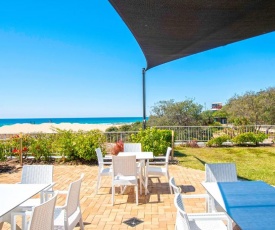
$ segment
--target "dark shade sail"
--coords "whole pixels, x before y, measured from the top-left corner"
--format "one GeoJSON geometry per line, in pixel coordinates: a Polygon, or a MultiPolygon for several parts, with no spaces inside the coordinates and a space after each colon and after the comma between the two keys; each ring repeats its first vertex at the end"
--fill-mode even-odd
{"type": "Polygon", "coordinates": [[[275,30],[275,0],[109,0],[133,34],[140,46],[145,56],[147,63],[147,70],[158,65],[177,59],[242,40],[259,35],[271,32],[275,30]]]}

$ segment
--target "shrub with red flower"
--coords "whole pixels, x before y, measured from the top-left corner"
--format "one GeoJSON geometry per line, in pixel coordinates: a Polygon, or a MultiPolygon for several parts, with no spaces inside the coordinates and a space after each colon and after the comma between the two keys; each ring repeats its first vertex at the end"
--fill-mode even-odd
{"type": "Polygon", "coordinates": [[[29,150],[30,141],[31,137],[28,135],[24,134],[22,135],[14,135],[11,137],[10,138],[9,144],[12,150],[12,153],[18,155],[20,155],[20,147],[22,143],[22,153],[24,157],[26,157],[29,150]]]}
{"type": "Polygon", "coordinates": [[[115,155],[116,155],[120,152],[123,152],[124,150],[124,144],[122,140],[118,140],[120,141],[116,142],[112,150],[112,154],[115,155]]]}

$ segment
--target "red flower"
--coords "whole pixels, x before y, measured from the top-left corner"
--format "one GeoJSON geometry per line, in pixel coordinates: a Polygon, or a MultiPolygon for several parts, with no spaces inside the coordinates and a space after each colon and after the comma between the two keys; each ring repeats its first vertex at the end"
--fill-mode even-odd
{"type": "Polygon", "coordinates": [[[28,148],[27,147],[23,147],[22,151],[24,152],[28,151],[28,148]]]}
{"type": "Polygon", "coordinates": [[[14,148],[12,152],[16,154],[20,154],[20,150],[15,148],[15,150],[14,148]]]}

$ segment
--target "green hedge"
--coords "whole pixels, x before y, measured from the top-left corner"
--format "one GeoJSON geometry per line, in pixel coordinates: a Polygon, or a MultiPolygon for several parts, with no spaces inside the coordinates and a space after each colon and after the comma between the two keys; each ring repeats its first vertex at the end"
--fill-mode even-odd
{"type": "Polygon", "coordinates": [[[53,147],[53,151],[56,151],[60,156],[65,157],[69,160],[74,160],[79,159],[88,160],[97,159],[95,149],[100,146],[104,152],[104,145],[106,141],[106,138],[103,132],[99,130],[93,130],[86,132],[82,131],[74,132],[70,130],[64,130],[56,129],[57,133],[54,139],[53,147]]]}
{"type": "MultiPolygon", "coordinates": [[[[19,135],[12,136],[8,142],[0,142],[0,160],[4,160],[7,147],[11,150],[9,154],[19,157],[20,155],[20,143],[22,139],[23,152],[24,156],[31,155],[38,161],[49,161],[51,156],[61,156],[62,159],[71,160],[83,160],[88,161],[97,159],[95,149],[100,147],[105,154],[106,150],[105,148],[106,144],[106,136],[101,130],[92,130],[87,132],[81,131],[75,132],[71,130],[67,130],[55,129],[56,133],[54,134],[45,134],[41,133],[34,136],[27,135],[17,136],[19,135]]],[[[131,142],[138,142],[142,144],[143,151],[152,151],[156,155],[165,154],[168,146],[171,146],[172,134],[170,130],[162,130],[154,128],[148,128],[145,130],[141,130],[136,134],[132,134],[130,138],[131,142]]]]}
{"type": "Polygon", "coordinates": [[[207,142],[207,146],[211,147],[214,146],[218,147],[222,146],[222,143],[232,139],[230,137],[229,135],[221,135],[221,136],[214,138],[213,138],[207,142]]]}
{"type": "Polygon", "coordinates": [[[258,146],[260,142],[262,142],[269,136],[265,135],[267,134],[261,133],[245,132],[247,133],[242,133],[237,135],[233,138],[232,138],[228,135],[222,135],[218,137],[214,138],[213,138],[207,142],[207,146],[211,147],[214,146],[218,146],[216,147],[222,146],[222,143],[227,141],[231,141],[232,142],[236,145],[247,145],[252,144],[258,146]]]}
{"type": "Polygon", "coordinates": [[[248,133],[243,133],[238,135],[231,140],[238,145],[243,145],[247,144],[252,143],[256,145],[259,145],[259,142],[261,142],[267,138],[269,137],[266,134],[262,133],[256,133],[256,134],[252,132],[246,132],[248,133]]]}

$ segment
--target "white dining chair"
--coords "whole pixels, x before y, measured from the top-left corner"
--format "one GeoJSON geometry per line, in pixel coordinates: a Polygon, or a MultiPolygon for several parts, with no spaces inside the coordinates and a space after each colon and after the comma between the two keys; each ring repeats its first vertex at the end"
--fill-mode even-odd
{"type": "Polygon", "coordinates": [[[141,152],[142,150],[142,148],[141,143],[124,143],[124,152],[141,152]]]}
{"type": "MultiPolygon", "coordinates": [[[[213,163],[209,164],[205,164],[205,182],[233,182],[238,181],[237,175],[236,164],[234,163],[213,163]]],[[[221,207],[214,199],[210,197],[209,202],[207,205],[208,207],[209,212],[224,211],[221,207]]]]}
{"type": "Polygon", "coordinates": [[[210,164],[205,164],[205,182],[234,182],[238,180],[237,177],[236,163],[212,163],[210,164]]]}
{"type": "Polygon", "coordinates": [[[53,187],[55,183],[53,181],[53,165],[24,165],[22,169],[21,180],[18,184],[50,184],[47,188],[40,192],[40,197],[38,198],[33,198],[29,199],[20,205],[15,209],[11,211],[11,229],[14,230],[16,229],[16,220],[17,216],[21,216],[22,218],[22,225],[23,229],[26,229],[27,218],[27,214],[26,212],[31,210],[33,206],[38,206],[46,201],[52,196],[53,192],[53,187]]]}
{"type": "Polygon", "coordinates": [[[163,176],[167,177],[168,184],[170,189],[170,193],[172,194],[172,189],[169,183],[170,178],[169,173],[169,159],[172,149],[171,147],[168,147],[166,153],[167,154],[163,157],[155,157],[153,158],[159,160],[154,162],[149,162],[149,164],[146,170],[146,175],[147,181],[150,176],[156,177],[160,177],[163,176]],[[162,160],[164,161],[161,161],[162,160]]]}
{"type": "Polygon", "coordinates": [[[65,205],[61,206],[57,206],[55,207],[54,216],[54,229],[58,230],[62,229],[67,230],[73,230],[75,226],[79,223],[80,229],[83,230],[84,228],[80,204],[80,193],[81,185],[84,175],[82,173],[79,179],[75,181],[70,183],[68,191],[59,191],[59,194],[65,194],[66,196],[66,200],[65,205]]]}
{"type": "Polygon", "coordinates": [[[112,164],[111,159],[113,158],[104,158],[102,152],[100,148],[96,148],[95,150],[97,155],[98,165],[98,175],[97,179],[96,194],[98,193],[98,189],[100,188],[101,184],[101,177],[104,176],[111,176],[112,174],[112,170],[111,166],[112,164]],[[109,167],[105,167],[105,165],[109,165],[109,167]]]}
{"type": "Polygon", "coordinates": [[[116,186],[120,186],[121,190],[122,193],[122,187],[129,186],[133,186],[135,187],[136,201],[137,206],[138,204],[138,169],[136,161],[136,156],[134,155],[132,156],[113,156],[112,159],[113,164],[112,179],[112,205],[114,205],[115,188],[116,186]]]}
{"type": "MultiPolygon", "coordinates": [[[[208,204],[210,199],[210,197],[207,193],[203,194],[192,194],[184,195],[186,194],[181,194],[181,192],[181,187],[180,187],[176,185],[174,177],[171,177],[169,181],[169,183],[172,188],[175,195],[180,193],[183,200],[184,199],[205,199],[206,202],[204,203],[208,204]]],[[[207,210],[207,205],[205,208],[206,212],[207,210]]]]}
{"type": "Polygon", "coordinates": [[[181,194],[177,193],[179,194],[175,194],[174,203],[175,206],[177,210],[175,229],[178,230],[231,230],[232,228],[231,222],[226,213],[186,213],[185,208],[184,210],[184,205],[181,194]]]}
{"type": "Polygon", "coordinates": [[[174,193],[174,194],[178,194],[181,193],[181,188],[180,187],[176,185],[174,177],[171,177],[169,181],[169,184],[172,189],[174,193]]]}
{"type": "Polygon", "coordinates": [[[28,230],[48,230],[53,229],[54,223],[54,213],[57,196],[58,192],[55,192],[52,197],[48,200],[41,204],[32,208],[32,212],[31,214],[30,221],[28,224],[28,230]]]}
{"type": "Polygon", "coordinates": [[[53,183],[53,174],[54,166],[52,165],[24,165],[22,169],[21,179],[20,184],[49,184],[49,186],[40,193],[40,200],[38,199],[30,199],[19,206],[24,207],[31,207],[42,203],[50,197],[53,192],[53,187],[55,183],[54,181],[53,183]]]}

